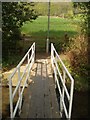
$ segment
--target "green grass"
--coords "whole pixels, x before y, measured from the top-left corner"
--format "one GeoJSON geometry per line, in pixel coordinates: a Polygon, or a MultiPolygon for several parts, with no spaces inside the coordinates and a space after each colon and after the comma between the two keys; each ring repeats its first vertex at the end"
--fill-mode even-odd
{"type": "MultiPolygon", "coordinates": [[[[76,28],[77,27],[74,23],[73,25],[74,21],[73,23],[72,20],[59,18],[51,17],[50,20],[50,37],[54,36],[58,37],[62,37],[66,31],[69,35],[75,35],[73,34],[77,33],[76,28]]],[[[21,30],[23,34],[24,33],[28,35],[41,36],[45,37],[43,36],[47,36],[47,32],[48,18],[45,16],[41,16],[37,18],[38,19],[32,22],[33,23],[29,22],[26,22],[23,26],[21,30]],[[37,34],[38,33],[40,34],[37,34]]]]}
{"type": "MultiPolygon", "coordinates": [[[[35,21],[31,22],[28,21],[22,26],[21,31],[23,35],[23,33],[27,36],[29,36],[29,39],[25,41],[24,39],[24,41],[20,40],[19,43],[23,49],[25,55],[26,52],[33,42],[36,42],[36,51],[43,52],[45,52],[46,46],[47,32],[48,24],[48,20],[47,16],[39,16],[35,21]]],[[[54,17],[50,17],[50,42],[54,42],[55,44],[56,49],[59,50],[60,50],[61,47],[62,49],[62,45],[64,42],[64,37],[65,33],[67,33],[69,37],[73,37],[73,36],[78,34],[77,29],[77,25],[78,21],[74,21],[69,19],[63,19],[59,17],[58,18],[54,17]]],[[[7,69],[9,65],[11,69],[11,66],[16,65],[17,65],[18,61],[21,60],[22,55],[19,55],[18,57],[14,55],[15,56],[9,56],[8,61],[5,61],[3,64],[3,68],[4,66],[6,70],[7,69]]]]}
{"type": "MultiPolygon", "coordinates": [[[[45,46],[46,41],[45,43],[47,36],[48,20],[47,16],[39,16],[36,20],[32,22],[32,23],[28,21],[28,22],[25,23],[21,29],[21,32],[27,36],[28,34],[30,37],[30,41],[34,42],[35,41],[37,45],[37,49],[40,50],[42,48],[45,52],[45,48],[46,44],[45,46]]],[[[50,42],[54,42],[56,45],[56,47],[58,43],[63,43],[64,41],[64,35],[67,33],[70,38],[77,34],[78,33],[77,30],[77,26],[76,21],[73,21],[69,19],[65,19],[58,17],[59,18],[53,17],[51,17],[50,20],[50,42]]]]}

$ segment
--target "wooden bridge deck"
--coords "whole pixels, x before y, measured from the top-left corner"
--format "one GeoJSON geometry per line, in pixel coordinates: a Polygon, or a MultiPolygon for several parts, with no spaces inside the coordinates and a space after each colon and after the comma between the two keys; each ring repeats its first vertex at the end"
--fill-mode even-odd
{"type": "Polygon", "coordinates": [[[49,59],[40,59],[35,61],[37,62],[35,63],[31,74],[32,74],[30,79],[32,80],[32,81],[28,87],[27,90],[27,94],[26,94],[22,109],[21,116],[19,117],[24,118],[60,118],[59,111],[58,103],[57,100],[55,90],[55,86],[53,78],[51,72],[51,65],[49,61],[47,60],[49,59]]]}

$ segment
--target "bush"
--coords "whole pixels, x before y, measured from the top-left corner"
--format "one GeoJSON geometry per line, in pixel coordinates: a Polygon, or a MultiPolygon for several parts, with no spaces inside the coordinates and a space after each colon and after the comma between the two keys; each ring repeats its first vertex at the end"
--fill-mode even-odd
{"type": "Polygon", "coordinates": [[[70,56],[70,63],[71,61],[70,65],[71,63],[73,77],[75,78],[76,87],[79,89],[82,89],[80,88],[85,89],[83,88],[87,89],[88,83],[88,66],[87,51],[87,38],[85,36],[81,35],[81,36],[76,37],[78,38],[74,38],[71,44],[70,49],[69,56],[70,54],[69,58],[70,56]]]}

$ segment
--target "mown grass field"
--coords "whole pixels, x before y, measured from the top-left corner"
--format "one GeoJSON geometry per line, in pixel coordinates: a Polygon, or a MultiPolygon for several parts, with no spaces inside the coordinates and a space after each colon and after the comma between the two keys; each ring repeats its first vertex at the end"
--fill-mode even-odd
{"type": "MultiPolygon", "coordinates": [[[[22,34],[25,34],[25,36],[29,36],[29,40],[28,41],[24,41],[24,47],[29,47],[30,43],[34,42],[35,41],[37,45],[37,51],[41,51],[42,48],[42,51],[46,51],[45,50],[47,35],[48,21],[48,17],[46,16],[39,16],[35,21],[31,22],[29,22],[29,21],[25,23],[21,29],[22,34]]],[[[54,42],[56,46],[57,47],[61,47],[57,45],[59,44],[59,45],[63,43],[64,43],[64,37],[66,33],[68,34],[69,38],[71,38],[76,35],[78,34],[78,29],[79,29],[77,25],[77,21],[73,21],[70,19],[65,19],[58,17],[50,17],[50,42],[54,42]]]]}

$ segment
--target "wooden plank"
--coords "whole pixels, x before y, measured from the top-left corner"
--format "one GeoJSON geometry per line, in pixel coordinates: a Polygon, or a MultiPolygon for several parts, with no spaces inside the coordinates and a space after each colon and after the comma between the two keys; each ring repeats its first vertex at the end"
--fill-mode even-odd
{"type": "Polygon", "coordinates": [[[28,86],[28,91],[24,102],[22,111],[21,118],[60,118],[59,113],[59,112],[56,96],[54,85],[54,84],[50,71],[50,65],[44,60],[45,61],[40,61],[40,59],[37,63],[37,67],[36,74],[30,78],[34,81],[28,86]]]}
{"type": "Polygon", "coordinates": [[[27,89],[26,95],[23,97],[25,98],[24,101],[22,108],[22,109],[21,113],[20,118],[27,118],[29,109],[29,105],[30,97],[31,97],[28,91],[30,89],[27,89]]]}
{"type": "Polygon", "coordinates": [[[30,107],[29,110],[30,108],[29,112],[30,111],[28,115],[28,118],[43,118],[44,117],[43,108],[44,101],[43,98],[44,95],[43,90],[43,85],[41,73],[41,66],[42,66],[39,62],[37,70],[37,74],[36,75],[34,79],[33,77],[34,83],[34,84],[32,87],[31,86],[29,91],[32,91],[31,96],[30,107]]]}
{"type": "Polygon", "coordinates": [[[43,66],[43,74],[44,88],[44,117],[47,118],[51,118],[52,115],[50,114],[52,114],[51,109],[50,100],[50,96],[49,85],[49,81],[47,75],[47,67],[46,62],[43,66]]]}
{"type": "Polygon", "coordinates": [[[28,86],[26,96],[25,94],[25,99],[23,104],[22,111],[20,117],[23,118],[27,118],[29,113],[29,109],[31,105],[31,102],[29,101],[33,100],[31,98],[32,93],[33,95],[32,91],[33,93],[32,89],[34,85],[33,85],[35,82],[33,78],[36,76],[37,71],[36,67],[37,69],[37,64],[35,62],[34,66],[33,73],[31,73],[30,81],[31,80],[33,80],[31,84],[28,86]]]}
{"type": "Polygon", "coordinates": [[[57,99],[55,89],[55,83],[53,79],[53,77],[51,73],[52,73],[51,70],[51,66],[50,61],[47,66],[47,68],[48,76],[47,74],[49,81],[49,86],[50,94],[51,104],[52,114],[52,118],[60,118],[59,112],[59,108],[57,99]]]}
{"type": "Polygon", "coordinates": [[[59,108],[56,96],[55,87],[54,82],[53,84],[53,79],[52,78],[48,78],[50,79],[50,89],[51,99],[52,113],[52,118],[60,118],[59,112],[59,108]]]}

